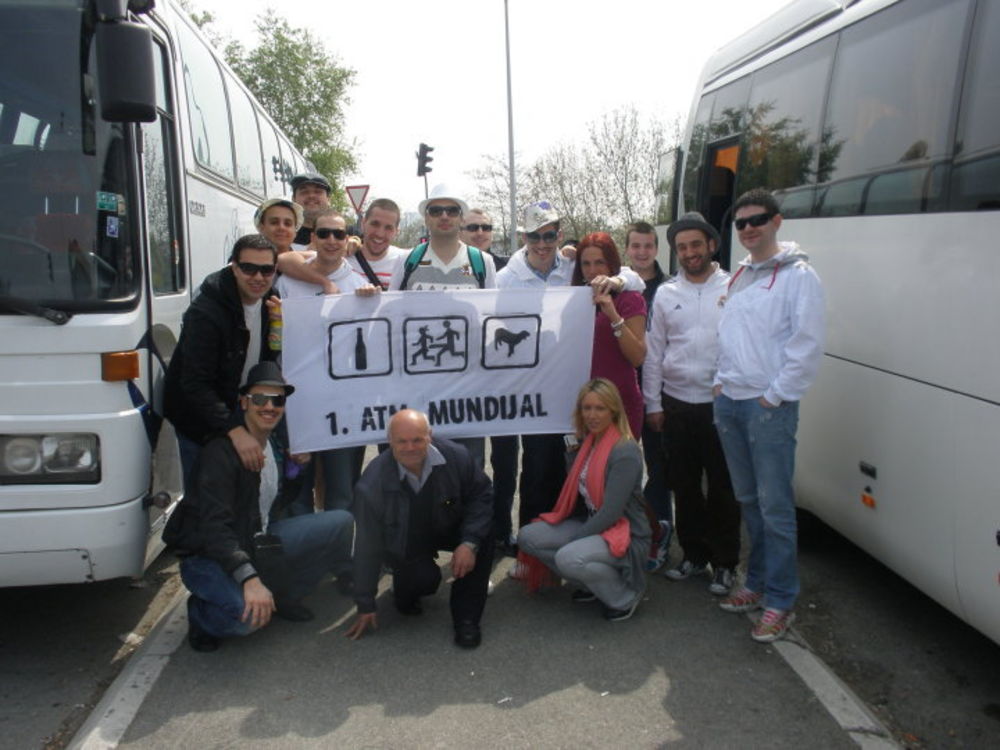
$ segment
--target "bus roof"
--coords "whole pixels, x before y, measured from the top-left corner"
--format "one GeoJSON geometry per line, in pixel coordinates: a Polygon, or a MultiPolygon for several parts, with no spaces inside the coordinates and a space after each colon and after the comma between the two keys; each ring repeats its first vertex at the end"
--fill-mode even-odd
{"type": "Polygon", "coordinates": [[[796,37],[839,14],[860,0],[795,0],[766,19],[724,46],[712,55],[705,67],[703,85],[707,85],[734,69],[739,67],[796,37]]]}

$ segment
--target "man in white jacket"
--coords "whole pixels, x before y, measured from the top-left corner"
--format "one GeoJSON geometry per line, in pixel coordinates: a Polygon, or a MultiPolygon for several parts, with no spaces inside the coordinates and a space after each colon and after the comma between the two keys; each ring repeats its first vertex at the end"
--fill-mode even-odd
{"type": "Polygon", "coordinates": [[[726,595],[730,591],[739,557],[740,512],[731,487],[725,456],[713,423],[712,389],[718,351],[718,323],[722,313],[719,302],[726,294],[730,276],[712,260],[719,243],[719,233],[698,213],[692,211],[671,224],[666,234],[682,270],[659,287],[653,302],[646,341],[647,353],[643,369],[643,390],[648,428],[662,433],[667,457],[668,481],[675,494],[677,535],[684,554],[681,562],[665,572],[667,578],[677,581],[710,571],[714,574],[709,589],[714,595],[726,595]],[[702,489],[703,475],[707,481],[707,494],[702,489]]]}
{"type": "Polygon", "coordinates": [[[719,327],[720,351],[713,391],[715,420],[751,544],[745,584],[719,604],[723,610],[741,613],[764,606],[764,613],[751,632],[755,641],[770,642],[784,636],[794,619],[793,609],[799,591],[795,505],[792,483],[799,402],[816,376],[822,355],[825,327],[824,295],[820,280],[797,244],[775,239],[782,222],[777,201],[764,189],[750,190],[734,203],[734,225],[740,242],[750,253],[732,276],[719,327]]]}

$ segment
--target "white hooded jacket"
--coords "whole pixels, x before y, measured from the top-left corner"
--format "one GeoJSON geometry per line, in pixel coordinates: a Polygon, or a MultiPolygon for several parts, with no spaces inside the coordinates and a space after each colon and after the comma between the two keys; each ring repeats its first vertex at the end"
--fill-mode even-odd
{"type": "Polygon", "coordinates": [[[718,325],[722,312],[720,301],[727,293],[729,274],[714,264],[716,270],[702,283],[693,283],[681,272],[663,282],[655,295],[650,314],[650,323],[646,338],[647,353],[643,368],[643,394],[647,413],[662,412],[661,392],[687,403],[708,403],[712,401],[712,388],[718,353],[718,325]]]}
{"type": "Polygon", "coordinates": [[[722,386],[722,392],[731,399],[740,400],[762,397],[771,404],[778,405],[785,401],[799,401],[815,379],[823,353],[825,330],[825,306],[823,289],[818,276],[808,262],[808,256],[793,242],[781,242],[778,254],[756,265],[746,258],[732,278],[719,325],[720,352],[715,383],[722,386]]]}

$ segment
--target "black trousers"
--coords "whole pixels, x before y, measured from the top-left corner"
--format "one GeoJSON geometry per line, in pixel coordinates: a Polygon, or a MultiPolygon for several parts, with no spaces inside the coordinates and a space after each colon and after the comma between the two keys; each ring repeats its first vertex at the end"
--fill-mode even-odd
{"type": "Polygon", "coordinates": [[[522,469],[520,484],[519,526],[523,527],[534,520],[541,513],[550,511],[554,506],[566,477],[566,449],[562,434],[521,435],[522,451],[522,469]]]}
{"type": "MultiPolygon", "coordinates": [[[[495,543],[491,536],[484,540],[477,553],[474,569],[452,583],[450,595],[450,607],[454,624],[468,621],[478,625],[485,606],[495,543]]],[[[393,567],[393,590],[397,603],[404,605],[437,592],[443,577],[434,551],[429,549],[426,553],[417,555],[393,567]]]]}
{"type": "Polygon", "coordinates": [[[517,479],[518,461],[518,437],[513,435],[491,437],[491,456],[490,460],[493,476],[494,502],[494,535],[499,542],[505,543],[510,537],[512,530],[512,521],[511,514],[517,479]]]}
{"type": "Polygon", "coordinates": [[[740,509],[733,492],[724,453],[713,420],[713,403],[691,404],[663,394],[664,427],[663,438],[667,455],[668,481],[675,494],[675,510],[676,530],[685,558],[696,564],[711,563],[716,567],[736,568],[739,560],[740,534],[740,509]],[[707,481],[707,494],[702,489],[703,475],[707,481]]]}

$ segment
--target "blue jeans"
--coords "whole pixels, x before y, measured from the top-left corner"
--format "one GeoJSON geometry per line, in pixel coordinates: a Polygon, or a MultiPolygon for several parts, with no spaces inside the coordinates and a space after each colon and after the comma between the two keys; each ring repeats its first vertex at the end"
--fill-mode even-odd
{"type": "Polygon", "coordinates": [[[799,590],[797,563],[797,531],[794,495],[792,485],[798,416],[798,402],[786,402],[775,408],[765,408],[755,399],[735,401],[721,394],[714,400],[714,419],[724,451],[735,495],[740,504],[750,543],[746,587],[753,591],[764,593],[765,606],[786,611],[794,606],[799,590]]]}
{"type": "Polygon", "coordinates": [[[314,452],[312,458],[303,468],[302,487],[294,502],[293,511],[297,514],[313,514],[314,506],[313,492],[316,481],[316,463],[322,464],[322,471],[324,492],[323,501],[325,510],[351,510],[353,506],[353,487],[360,475],[363,462],[365,447],[361,446],[314,452]]]}
{"type": "MultiPolygon", "coordinates": [[[[285,599],[295,602],[311,591],[323,575],[329,572],[340,574],[351,570],[351,550],[353,535],[353,517],[346,511],[334,510],[284,519],[270,523],[268,531],[280,537],[293,574],[293,585],[285,599]]],[[[196,555],[182,559],[180,566],[182,580],[191,593],[188,609],[189,616],[206,632],[217,637],[246,635],[251,631],[250,624],[241,620],[245,604],[241,585],[226,573],[217,561],[203,556],[196,555]]]]}

